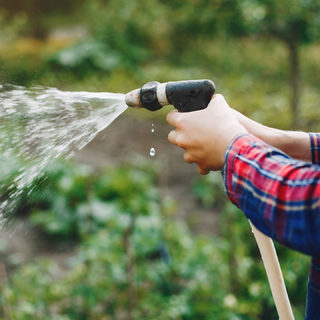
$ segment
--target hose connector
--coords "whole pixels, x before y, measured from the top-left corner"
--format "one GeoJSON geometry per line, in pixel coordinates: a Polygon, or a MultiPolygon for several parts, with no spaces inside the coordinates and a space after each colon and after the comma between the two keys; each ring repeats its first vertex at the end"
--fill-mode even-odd
{"type": "Polygon", "coordinates": [[[154,81],[146,83],[142,88],[131,91],[125,97],[126,104],[131,107],[145,108],[152,111],[158,110],[164,106],[168,105],[172,105],[181,112],[189,112],[206,108],[215,92],[215,86],[213,81],[204,79],[206,80],[194,80],[180,81],[161,83],[154,81]]]}

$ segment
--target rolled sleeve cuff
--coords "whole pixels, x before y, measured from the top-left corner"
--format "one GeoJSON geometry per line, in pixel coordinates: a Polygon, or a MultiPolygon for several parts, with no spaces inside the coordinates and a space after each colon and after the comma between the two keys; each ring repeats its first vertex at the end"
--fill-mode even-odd
{"type": "Polygon", "coordinates": [[[315,164],[320,164],[320,134],[318,133],[309,133],[311,149],[312,159],[312,163],[315,164]]]}

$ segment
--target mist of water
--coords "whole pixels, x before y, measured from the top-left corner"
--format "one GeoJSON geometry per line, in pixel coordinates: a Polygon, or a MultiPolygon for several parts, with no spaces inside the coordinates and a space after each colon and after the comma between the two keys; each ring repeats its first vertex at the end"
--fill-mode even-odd
{"type": "Polygon", "coordinates": [[[0,85],[0,211],[0,224],[4,224],[6,219],[15,208],[15,200],[24,190],[32,185],[33,181],[41,175],[46,167],[57,158],[63,155],[69,158],[74,151],[82,148],[90,142],[99,132],[107,127],[116,118],[127,109],[124,98],[124,94],[83,92],[66,92],[51,88],[35,88],[28,90],[22,87],[0,85]],[[13,183],[8,186],[8,177],[13,183]],[[15,172],[13,178],[11,172],[15,172]]]}

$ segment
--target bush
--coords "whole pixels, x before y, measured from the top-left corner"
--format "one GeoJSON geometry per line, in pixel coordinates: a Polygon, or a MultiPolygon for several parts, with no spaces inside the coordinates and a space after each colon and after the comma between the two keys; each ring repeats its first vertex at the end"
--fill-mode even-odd
{"type": "MultiPolygon", "coordinates": [[[[63,237],[80,238],[106,227],[110,220],[122,217],[125,221],[129,216],[147,215],[159,210],[159,200],[154,184],[155,175],[150,171],[145,171],[137,167],[124,166],[116,170],[111,169],[100,172],[94,172],[87,166],[59,162],[45,173],[40,185],[27,201],[27,205],[30,209],[30,218],[32,223],[48,234],[63,237]]],[[[35,184],[40,183],[36,180],[35,184]]]]}
{"type": "Polygon", "coordinates": [[[123,68],[136,71],[141,64],[152,61],[155,55],[161,54],[161,44],[166,41],[166,35],[162,35],[166,29],[166,24],[163,18],[166,14],[167,10],[158,0],[145,0],[141,1],[132,0],[129,4],[126,0],[109,1],[107,5],[98,0],[92,0],[86,4],[85,9],[87,13],[87,21],[92,35],[86,40],[74,46],[63,50],[52,57],[51,63],[55,66],[73,71],[80,75],[85,75],[94,71],[111,72],[116,69],[123,68]]]}
{"type": "MultiPolygon", "coordinates": [[[[34,212],[30,219],[46,232],[66,235],[67,231],[79,237],[80,243],[76,254],[71,260],[68,270],[63,269],[50,260],[39,260],[21,267],[14,272],[9,285],[4,284],[1,298],[12,319],[158,319],[273,319],[277,316],[265,273],[258,250],[250,231],[249,224],[240,212],[221,195],[221,187],[215,178],[202,178],[196,182],[197,190],[215,188],[217,197],[221,197],[218,202],[221,212],[219,223],[220,236],[193,236],[185,224],[171,218],[172,202],[167,199],[161,199],[155,186],[156,173],[152,169],[130,166],[116,168],[94,175],[86,168],[60,163],[50,173],[42,192],[31,199],[32,207],[44,207],[43,211],[34,212]],[[58,227],[51,227],[55,222],[58,227]]],[[[277,247],[288,290],[294,309],[296,319],[303,319],[309,259],[295,252],[277,247]]]]}

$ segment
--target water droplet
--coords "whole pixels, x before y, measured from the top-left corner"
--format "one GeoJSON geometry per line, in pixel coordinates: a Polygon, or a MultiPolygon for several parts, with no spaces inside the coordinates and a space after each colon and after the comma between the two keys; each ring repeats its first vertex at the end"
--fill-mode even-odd
{"type": "Polygon", "coordinates": [[[151,147],[153,148],[150,148],[150,156],[153,157],[154,157],[156,153],[155,148],[151,147]]]}
{"type": "Polygon", "coordinates": [[[151,131],[153,134],[155,131],[154,124],[152,122],[152,126],[151,131]]]}

